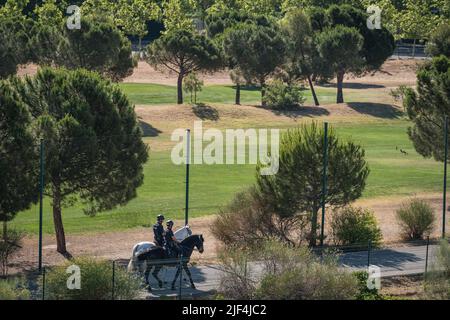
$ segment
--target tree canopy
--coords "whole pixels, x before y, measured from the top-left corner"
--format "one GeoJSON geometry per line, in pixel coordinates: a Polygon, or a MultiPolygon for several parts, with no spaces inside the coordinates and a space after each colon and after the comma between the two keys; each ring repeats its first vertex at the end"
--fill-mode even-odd
{"type": "Polygon", "coordinates": [[[32,43],[34,48],[36,62],[46,65],[54,65],[70,69],[83,68],[97,72],[114,80],[119,80],[131,74],[134,67],[130,41],[111,22],[95,20],[92,18],[82,18],[81,23],[81,29],[70,30],[63,24],[55,26],[50,26],[43,24],[36,24],[32,43]]]}
{"type": "Polygon", "coordinates": [[[188,74],[192,72],[213,70],[217,68],[221,65],[221,59],[220,52],[213,42],[203,35],[184,30],[180,30],[167,33],[155,41],[147,47],[147,60],[150,64],[173,72],[178,75],[177,88],[177,100],[178,104],[183,104],[183,90],[182,86],[184,77],[188,74]]]}
{"type": "MultiPolygon", "coordinates": [[[[307,213],[311,218],[310,245],[314,246],[316,243],[318,226],[318,212],[321,206],[324,139],[324,131],[314,122],[309,125],[303,125],[298,128],[289,130],[282,134],[280,143],[279,164],[279,172],[274,175],[257,175],[257,186],[270,211],[275,213],[282,217],[291,217],[299,213],[307,213]]],[[[328,160],[327,181],[328,188],[325,199],[326,204],[330,206],[343,206],[359,198],[364,190],[369,171],[365,156],[365,151],[358,145],[350,141],[345,142],[339,139],[335,132],[331,129],[328,136],[328,160]]]]}
{"type": "Polygon", "coordinates": [[[141,130],[132,106],[120,89],[95,73],[80,69],[73,71],[65,69],[51,69],[45,68],[38,71],[36,77],[22,79],[16,78],[14,84],[18,100],[30,109],[37,138],[44,139],[45,149],[45,179],[46,183],[45,194],[52,199],[53,214],[57,243],[57,251],[63,254],[67,254],[62,216],[62,208],[80,200],[85,206],[85,213],[90,215],[125,204],[136,196],[136,189],[143,183],[143,166],[148,157],[146,145],[142,141],[141,130]]]}
{"type": "Polygon", "coordinates": [[[14,90],[10,82],[2,80],[0,83],[0,170],[1,174],[0,185],[0,221],[6,222],[11,220],[19,212],[28,209],[32,203],[36,202],[38,197],[37,172],[39,161],[37,155],[37,149],[38,143],[33,137],[30,127],[31,121],[31,117],[27,106],[21,102],[17,94],[14,90]]]}
{"type": "Polygon", "coordinates": [[[315,105],[319,106],[319,101],[315,91],[312,79],[313,75],[324,74],[323,69],[324,69],[323,65],[318,57],[319,55],[316,45],[316,33],[313,32],[310,19],[303,9],[293,9],[287,12],[283,20],[281,20],[281,25],[287,44],[287,62],[284,68],[288,73],[290,78],[297,80],[300,79],[307,79],[309,84],[315,105]]]}
{"type": "Polygon", "coordinates": [[[27,31],[30,25],[30,21],[26,19],[21,19],[20,17],[10,16],[0,16],[0,79],[16,73],[19,65],[27,62],[30,57],[29,48],[29,36],[27,31]]]}
{"type": "Polygon", "coordinates": [[[408,129],[408,134],[413,143],[415,148],[418,153],[427,158],[432,157],[438,161],[444,161],[445,140],[444,131],[445,116],[450,116],[450,59],[444,56],[433,58],[433,61],[421,67],[417,74],[417,92],[410,88],[407,89],[404,104],[408,114],[414,125],[408,129]]]}
{"type": "Polygon", "coordinates": [[[314,17],[315,21],[311,23],[323,34],[318,36],[318,43],[319,51],[323,59],[322,63],[328,65],[334,65],[334,69],[337,79],[337,103],[344,103],[343,94],[343,82],[345,73],[351,72],[357,74],[367,71],[373,71],[379,69],[384,62],[393,54],[395,46],[394,38],[390,32],[385,28],[370,30],[367,26],[366,20],[368,15],[362,10],[346,5],[331,5],[323,14],[319,14],[314,17]],[[345,38],[351,35],[347,28],[351,28],[360,34],[362,41],[360,49],[359,46],[360,41],[356,39],[356,34],[353,32],[352,42],[347,43],[345,38]],[[346,50],[356,60],[350,61],[350,56],[338,54],[335,57],[327,48],[342,53],[346,50]],[[356,52],[350,53],[353,48],[356,52]],[[355,57],[357,52],[360,57],[355,57]],[[341,45],[345,47],[340,49],[341,45]],[[335,31],[331,30],[336,27],[335,31]],[[336,42],[340,40],[340,44],[336,42]]]}
{"type": "Polygon", "coordinates": [[[325,29],[318,37],[318,50],[323,61],[335,72],[337,79],[337,103],[344,103],[343,88],[344,75],[349,72],[359,72],[361,69],[364,62],[361,56],[361,53],[363,45],[363,38],[356,29],[343,26],[336,26],[338,27],[325,29]]]}
{"type": "Polygon", "coordinates": [[[264,87],[267,79],[275,70],[279,66],[284,62],[285,58],[286,45],[282,36],[275,26],[258,26],[254,24],[242,23],[230,29],[225,33],[223,43],[224,52],[242,72],[252,80],[260,84],[262,103],[264,106],[264,87]]]}

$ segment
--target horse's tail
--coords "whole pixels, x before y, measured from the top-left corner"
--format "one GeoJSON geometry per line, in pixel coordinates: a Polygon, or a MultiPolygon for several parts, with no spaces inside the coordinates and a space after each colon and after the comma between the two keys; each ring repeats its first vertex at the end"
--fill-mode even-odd
{"type": "Polygon", "coordinates": [[[132,272],[136,271],[136,263],[137,261],[136,252],[139,246],[137,243],[133,248],[132,253],[132,255],[129,262],[127,267],[127,271],[131,273],[132,272]]]}

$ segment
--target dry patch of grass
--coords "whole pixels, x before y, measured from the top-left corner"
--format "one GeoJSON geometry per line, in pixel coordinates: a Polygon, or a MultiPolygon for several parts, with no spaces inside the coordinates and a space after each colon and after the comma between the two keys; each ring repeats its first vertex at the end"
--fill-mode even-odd
{"type": "Polygon", "coordinates": [[[414,300],[420,299],[424,292],[423,287],[423,275],[415,275],[413,276],[402,276],[386,278],[383,278],[381,282],[381,287],[380,294],[390,296],[397,298],[403,299],[414,300]]]}

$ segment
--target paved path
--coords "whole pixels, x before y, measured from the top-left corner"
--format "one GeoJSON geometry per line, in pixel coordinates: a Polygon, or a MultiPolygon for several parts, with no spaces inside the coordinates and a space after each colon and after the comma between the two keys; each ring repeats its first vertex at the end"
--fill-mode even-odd
{"type": "MultiPolygon", "coordinates": [[[[381,276],[386,277],[417,274],[423,273],[425,269],[426,251],[426,246],[406,246],[404,247],[380,249],[371,251],[370,260],[370,264],[381,268],[381,276]]],[[[190,268],[194,282],[196,285],[196,290],[191,289],[186,275],[183,272],[182,289],[182,296],[203,296],[214,293],[220,284],[221,271],[218,265],[204,265],[202,266],[194,266],[190,268]]],[[[175,291],[170,290],[170,284],[175,274],[175,268],[166,268],[160,271],[160,277],[165,281],[164,288],[159,289],[156,282],[150,274],[150,281],[153,291],[148,298],[159,298],[163,296],[169,296],[176,297],[179,293],[179,281],[177,282],[175,291]]],[[[368,258],[368,251],[346,252],[341,256],[340,261],[342,267],[352,270],[367,270],[368,258]]],[[[429,252],[430,257],[437,246],[435,245],[430,245],[429,252]]],[[[257,270],[259,266],[252,266],[257,270]]]]}

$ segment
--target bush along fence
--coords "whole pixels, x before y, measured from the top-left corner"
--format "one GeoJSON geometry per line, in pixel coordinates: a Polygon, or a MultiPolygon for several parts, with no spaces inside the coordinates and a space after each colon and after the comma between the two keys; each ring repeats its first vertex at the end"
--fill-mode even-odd
{"type": "MultiPolygon", "coordinates": [[[[187,260],[181,257],[172,259],[156,260],[148,263],[149,270],[146,274],[147,263],[145,261],[139,262],[131,269],[129,261],[121,260],[105,261],[87,257],[72,259],[59,266],[43,266],[41,271],[27,273],[27,278],[10,285],[12,291],[24,288],[29,294],[22,297],[28,299],[39,300],[126,300],[154,298],[165,299],[181,299],[184,295],[183,291],[192,287],[188,274],[183,267],[187,260]],[[157,275],[162,282],[158,283],[154,277],[155,269],[159,269],[157,275]],[[176,278],[177,270],[181,270],[176,278]],[[146,276],[149,281],[145,281],[146,276]]],[[[0,292],[0,301],[4,298],[0,292]]],[[[192,289],[188,293],[192,297],[192,289]]],[[[21,296],[16,294],[15,298],[20,298],[21,296]]]]}
{"type": "MultiPolygon", "coordinates": [[[[148,264],[144,261],[136,261],[135,266],[126,260],[107,261],[86,257],[72,259],[59,266],[44,266],[41,272],[29,272],[20,278],[11,276],[6,280],[0,280],[0,299],[69,300],[119,300],[142,299],[176,299],[215,298],[220,297],[223,285],[241,273],[250,280],[244,286],[248,292],[252,286],[256,293],[256,283],[265,283],[265,271],[268,265],[278,271],[286,264],[293,268],[316,261],[312,267],[318,268],[324,272],[327,267],[343,274],[355,274],[362,278],[361,271],[370,279],[403,276],[423,275],[427,288],[432,288],[433,292],[442,292],[436,284],[448,281],[445,269],[449,260],[449,240],[428,239],[404,242],[395,247],[374,245],[370,242],[343,246],[326,246],[309,249],[305,247],[286,249],[296,253],[282,256],[281,250],[266,251],[258,257],[245,256],[245,250],[240,250],[238,254],[233,254],[224,259],[222,255],[217,257],[218,264],[203,264],[187,263],[187,259],[155,260],[148,264]],[[336,262],[330,265],[330,256],[336,257],[336,262]],[[244,264],[246,268],[235,268],[244,264]],[[190,278],[196,286],[194,290],[190,278]],[[184,268],[185,263],[189,272],[184,268]],[[180,270],[177,278],[177,270],[180,270]]],[[[248,299],[257,298],[249,295],[248,299]]],[[[287,277],[300,275],[292,274],[287,277]]]]}

